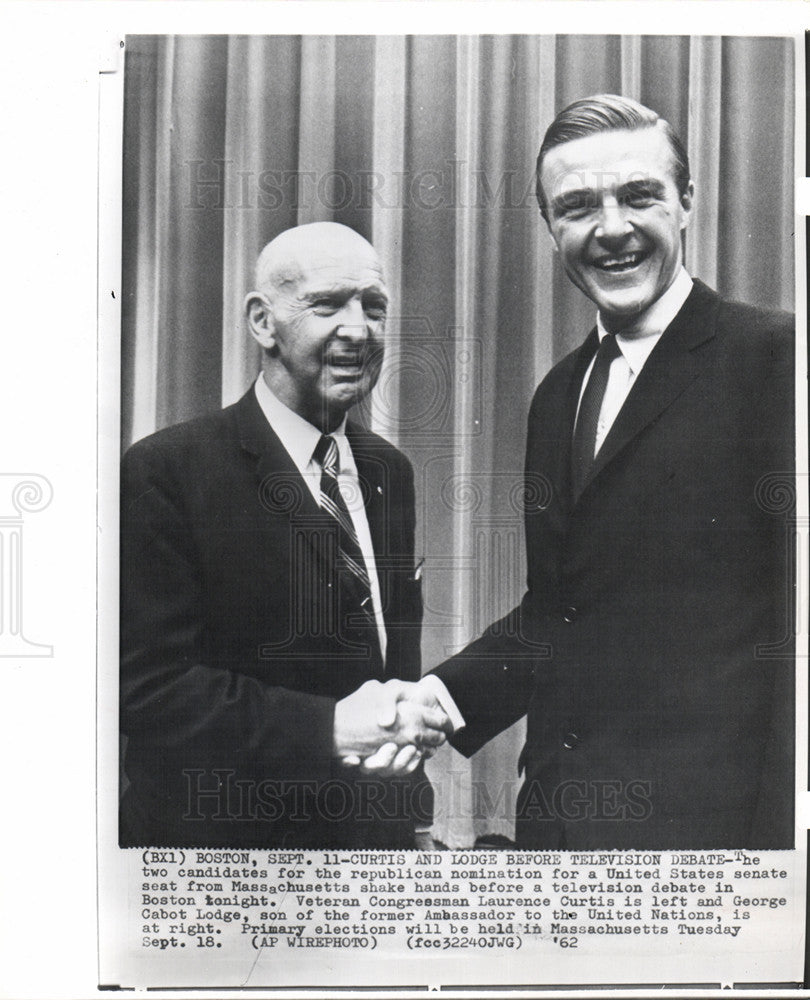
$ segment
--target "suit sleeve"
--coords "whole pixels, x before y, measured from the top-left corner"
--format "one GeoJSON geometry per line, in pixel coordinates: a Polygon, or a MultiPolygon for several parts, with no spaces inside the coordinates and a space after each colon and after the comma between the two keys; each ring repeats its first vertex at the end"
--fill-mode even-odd
{"type": "MultiPolygon", "coordinates": [[[[521,604],[491,626],[476,640],[433,671],[444,683],[465,720],[465,727],[451,739],[452,745],[468,758],[499,733],[509,727],[526,713],[535,688],[535,680],[542,661],[549,656],[549,649],[543,639],[543,628],[538,616],[539,603],[529,589],[524,596],[521,604]]],[[[528,441],[530,445],[533,421],[530,413],[528,441]]],[[[528,456],[531,449],[527,446],[527,476],[531,471],[528,456]]]]}
{"type": "Polygon", "coordinates": [[[330,772],[335,699],[270,686],[253,677],[206,662],[203,656],[203,606],[201,565],[190,526],[182,471],[152,442],[134,446],[124,457],[121,492],[121,727],[124,733],[156,749],[198,748],[220,754],[225,762],[234,751],[260,750],[264,760],[294,762],[309,776],[330,772]]]}
{"type": "MultiPolygon", "coordinates": [[[[421,629],[423,610],[421,583],[414,575],[415,549],[415,493],[413,469],[409,461],[403,460],[401,473],[402,489],[402,549],[406,562],[405,572],[401,574],[401,589],[398,622],[388,629],[387,670],[407,681],[418,681],[421,675],[421,629]]],[[[434,813],[434,794],[432,784],[425,773],[423,761],[413,773],[410,781],[408,810],[414,825],[420,829],[430,829],[434,813]]]]}
{"type": "Polygon", "coordinates": [[[478,639],[432,671],[443,681],[465,720],[466,726],[450,740],[453,746],[466,756],[471,756],[486,743],[525,714],[534,688],[536,661],[544,655],[544,648],[529,640],[526,628],[529,600],[527,595],[522,604],[492,626],[478,639]]]}
{"type": "MultiPolygon", "coordinates": [[[[421,676],[421,629],[423,613],[421,581],[415,578],[415,492],[412,465],[400,454],[395,462],[389,459],[390,469],[396,469],[395,505],[390,510],[390,520],[396,522],[397,538],[394,565],[387,568],[392,577],[393,597],[391,613],[386,616],[387,643],[386,674],[408,681],[418,681],[421,676]]],[[[378,566],[378,572],[387,572],[384,559],[378,566]]]]}
{"type": "MultiPolygon", "coordinates": [[[[795,585],[796,567],[793,561],[793,536],[789,529],[784,539],[775,538],[772,545],[776,570],[771,580],[757,568],[757,577],[768,621],[782,624],[784,639],[778,645],[777,656],[763,661],[772,679],[770,717],[762,722],[768,733],[763,750],[761,774],[749,841],[761,850],[778,849],[793,843],[794,811],[793,778],[795,771],[795,632],[797,611],[795,585]]],[[[769,520],[789,527],[793,521],[796,500],[795,433],[795,325],[792,317],[783,316],[771,334],[767,372],[760,398],[751,403],[755,416],[754,424],[763,433],[769,460],[758,486],[761,490],[758,499],[769,520]]],[[[774,636],[779,637],[779,624],[771,626],[774,636]]]]}

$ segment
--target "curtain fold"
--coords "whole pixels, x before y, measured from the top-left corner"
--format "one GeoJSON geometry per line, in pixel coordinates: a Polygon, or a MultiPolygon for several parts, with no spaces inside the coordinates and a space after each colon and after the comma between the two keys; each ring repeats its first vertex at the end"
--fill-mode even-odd
{"type": "Polygon", "coordinates": [[[260,349],[244,334],[242,312],[245,293],[253,288],[253,276],[258,250],[273,236],[297,223],[293,185],[298,173],[299,140],[298,77],[300,70],[300,44],[296,38],[278,38],[271,50],[261,37],[236,37],[228,40],[227,90],[224,145],[223,196],[224,233],[221,259],[222,317],[222,372],[221,401],[223,406],[237,400],[260,367],[260,349]]]}
{"type": "MultiPolygon", "coordinates": [[[[688,144],[697,190],[695,216],[685,243],[688,269],[725,295],[776,308],[793,307],[793,40],[783,38],[501,35],[497,36],[138,36],[127,39],[124,136],[122,356],[122,436],[124,446],[159,427],[208,412],[237,399],[258,371],[259,352],[246,332],[241,309],[259,249],[279,232],[298,223],[328,218],[350,225],[373,242],[382,256],[392,297],[387,354],[379,386],[358,416],[403,449],[415,465],[419,554],[425,556],[424,663],[430,669],[519,601],[525,576],[520,498],[526,415],[535,386],[553,364],[581,342],[594,320],[593,308],[562,273],[534,200],[533,165],[543,132],[557,110],[574,99],[596,92],[624,92],[658,110],[688,144]]],[[[468,762],[446,747],[428,765],[438,790],[435,834],[450,846],[467,846],[484,833],[512,836],[521,722],[468,762]]]]}

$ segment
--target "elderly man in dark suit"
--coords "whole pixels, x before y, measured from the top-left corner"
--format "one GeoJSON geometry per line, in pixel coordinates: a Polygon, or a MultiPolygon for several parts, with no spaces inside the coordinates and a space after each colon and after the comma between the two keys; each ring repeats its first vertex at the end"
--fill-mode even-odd
{"type": "Polygon", "coordinates": [[[262,373],[240,401],[216,414],[160,431],[130,448],[123,462],[121,517],[121,728],[128,738],[124,765],[129,784],[121,801],[121,845],[209,846],[413,847],[416,823],[429,824],[431,793],[419,767],[422,755],[443,740],[449,721],[440,709],[407,701],[406,695],[420,675],[421,594],[414,570],[414,494],[412,469],[403,455],[382,439],[346,421],[346,412],[372,390],[380,369],[388,297],[379,260],[369,243],[345,226],[320,222],[284,232],[265,248],[258,261],[256,287],[245,303],[250,330],[263,350],[262,373]]]}
{"type": "Polygon", "coordinates": [[[526,713],[528,732],[519,765],[526,774],[517,807],[517,843],[523,848],[786,848],[793,845],[793,664],[790,658],[792,576],[785,522],[768,502],[769,476],[789,479],[793,465],[793,318],[723,299],[684,271],[681,238],[691,219],[693,192],[686,152],[666,121],[632,100],[600,94],[562,110],[546,133],[537,162],[537,195],[566,274],[597,306],[597,324],[580,348],[562,360],[541,383],[530,406],[526,462],[527,485],[544,482],[544,490],[527,491],[528,590],[519,608],[437,671],[467,722],[452,742],[467,755],[526,713]]]}

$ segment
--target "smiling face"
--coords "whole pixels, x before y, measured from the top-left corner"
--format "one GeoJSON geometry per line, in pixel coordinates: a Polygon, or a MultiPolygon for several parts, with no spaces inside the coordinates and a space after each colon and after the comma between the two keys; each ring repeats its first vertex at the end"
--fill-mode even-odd
{"type": "Polygon", "coordinates": [[[674,179],[672,150],[661,128],[652,127],[639,129],[604,131],[566,142],[549,150],[542,163],[541,181],[547,204],[548,225],[566,271],[573,283],[596,304],[605,327],[613,332],[628,328],[670,287],[682,263],[681,234],[688,224],[692,202],[692,186],[679,195],[674,179]]]}
{"type": "Polygon", "coordinates": [[[350,407],[364,398],[376,384],[382,362],[384,330],[388,299],[379,259],[370,244],[351,229],[330,223],[319,223],[288,231],[270,245],[260,259],[259,270],[264,273],[261,292],[251,293],[247,302],[248,319],[254,336],[265,349],[264,376],[273,393],[291,409],[322,430],[334,430],[350,407]]]}

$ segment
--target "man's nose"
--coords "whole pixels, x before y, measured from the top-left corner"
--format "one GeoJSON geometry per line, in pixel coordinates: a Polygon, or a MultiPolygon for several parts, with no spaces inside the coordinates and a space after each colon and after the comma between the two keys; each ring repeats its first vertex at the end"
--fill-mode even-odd
{"type": "Polygon", "coordinates": [[[361,299],[357,297],[351,297],[344,305],[339,318],[338,336],[348,340],[365,340],[369,334],[368,321],[364,311],[361,299]]]}
{"type": "Polygon", "coordinates": [[[631,231],[630,222],[625,207],[614,200],[606,201],[600,206],[596,234],[597,238],[609,240],[621,239],[631,231]]]}

